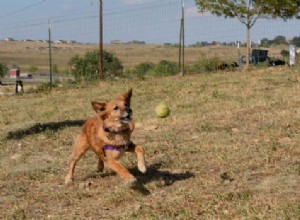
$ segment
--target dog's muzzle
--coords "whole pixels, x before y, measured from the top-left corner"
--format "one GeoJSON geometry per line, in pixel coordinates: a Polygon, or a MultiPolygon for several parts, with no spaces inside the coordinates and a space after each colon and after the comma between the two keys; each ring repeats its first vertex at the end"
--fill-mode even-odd
{"type": "Polygon", "coordinates": [[[130,107],[126,107],[124,112],[121,118],[121,121],[124,123],[129,123],[132,119],[132,109],[130,107]]]}

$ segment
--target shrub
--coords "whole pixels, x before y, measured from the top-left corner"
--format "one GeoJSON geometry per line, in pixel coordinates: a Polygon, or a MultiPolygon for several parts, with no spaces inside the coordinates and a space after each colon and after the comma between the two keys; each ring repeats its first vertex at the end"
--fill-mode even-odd
{"type": "Polygon", "coordinates": [[[1,63],[0,64],[0,76],[1,78],[5,76],[8,70],[7,66],[5,64],[1,63]]]}
{"type": "MultiPolygon", "coordinates": [[[[98,52],[99,51],[95,50],[94,51],[88,52],[83,56],[85,57],[81,57],[78,55],[72,57],[69,63],[69,64],[72,68],[71,72],[74,76],[76,81],[93,81],[99,78],[98,69],[98,52]]],[[[117,76],[121,76],[123,73],[123,67],[119,59],[112,54],[108,52],[104,51],[103,56],[103,73],[105,78],[109,78],[117,76]]]]}
{"type": "Polygon", "coordinates": [[[108,52],[104,51],[103,58],[103,70],[105,78],[112,78],[118,76],[122,76],[123,74],[123,67],[120,60],[113,54],[108,52]]]}
{"type": "Polygon", "coordinates": [[[36,73],[38,70],[39,69],[35,66],[31,65],[28,70],[30,73],[36,73]]]}
{"type": "Polygon", "coordinates": [[[143,78],[143,77],[147,75],[147,74],[150,70],[154,69],[155,65],[154,63],[148,62],[144,62],[142,63],[141,63],[136,66],[135,67],[132,71],[132,74],[136,75],[135,76],[143,78]]]}
{"type": "Polygon", "coordinates": [[[281,55],[284,57],[289,57],[289,51],[287,50],[281,50],[281,55]]]}
{"type": "Polygon", "coordinates": [[[161,60],[158,64],[156,64],[149,62],[145,62],[138,64],[132,71],[131,69],[131,74],[139,78],[143,78],[146,76],[168,76],[177,74],[179,71],[178,65],[177,63],[165,60],[161,60]]]}
{"type": "Polygon", "coordinates": [[[212,58],[210,59],[203,59],[191,65],[187,68],[187,72],[190,73],[194,74],[195,73],[200,73],[215,72],[217,66],[220,62],[218,58],[212,58]]]}
{"type": "Polygon", "coordinates": [[[154,68],[148,69],[150,70],[146,73],[149,75],[154,76],[168,76],[177,74],[179,71],[178,65],[177,63],[165,60],[162,60],[158,63],[160,64],[155,65],[154,68]]]}

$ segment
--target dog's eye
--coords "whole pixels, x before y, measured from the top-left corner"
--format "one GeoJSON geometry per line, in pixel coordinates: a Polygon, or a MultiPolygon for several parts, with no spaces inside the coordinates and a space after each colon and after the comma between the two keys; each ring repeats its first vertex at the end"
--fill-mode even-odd
{"type": "Polygon", "coordinates": [[[112,109],[114,110],[118,110],[119,108],[120,107],[116,106],[112,109]]]}

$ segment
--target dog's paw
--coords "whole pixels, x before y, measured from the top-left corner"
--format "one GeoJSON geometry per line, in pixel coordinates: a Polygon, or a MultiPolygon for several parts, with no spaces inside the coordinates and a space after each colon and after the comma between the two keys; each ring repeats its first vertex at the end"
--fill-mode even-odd
{"type": "Polygon", "coordinates": [[[143,173],[145,173],[147,169],[146,168],[145,164],[138,164],[138,170],[143,173]]]}
{"type": "Polygon", "coordinates": [[[126,182],[130,184],[132,184],[138,181],[137,180],[134,176],[131,176],[126,182]]]}
{"type": "Polygon", "coordinates": [[[65,185],[69,185],[72,181],[72,178],[67,176],[65,179],[65,185]]]}

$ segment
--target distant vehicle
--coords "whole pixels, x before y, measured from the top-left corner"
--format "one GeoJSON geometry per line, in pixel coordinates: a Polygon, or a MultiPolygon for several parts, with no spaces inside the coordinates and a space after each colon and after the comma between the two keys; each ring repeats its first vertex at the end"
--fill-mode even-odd
{"type": "Polygon", "coordinates": [[[11,78],[32,78],[32,74],[30,73],[21,73],[20,69],[10,69],[8,72],[8,76],[11,78]]]}
{"type": "MultiPolygon", "coordinates": [[[[249,57],[249,63],[251,63],[255,65],[259,63],[266,62],[267,62],[269,66],[285,65],[286,64],[285,61],[279,59],[271,58],[268,55],[268,50],[257,49],[253,49],[251,55],[251,57],[249,57]]],[[[240,59],[240,64],[242,65],[246,63],[246,57],[244,54],[240,59]]]]}
{"type": "Polygon", "coordinates": [[[19,78],[20,76],[20,70],[18,69],[10,69],[8,72],[8,76],[11,78],[19,78]]]}

